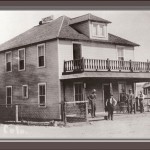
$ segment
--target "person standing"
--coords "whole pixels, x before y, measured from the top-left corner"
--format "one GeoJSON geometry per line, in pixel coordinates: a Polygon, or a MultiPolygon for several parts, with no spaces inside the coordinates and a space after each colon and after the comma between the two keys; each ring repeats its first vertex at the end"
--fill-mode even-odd
{"type": "MultiPolygon", "coordinates": [[[[132,89],[129,89],[128,100],[128,113],[132,114],[133,108],[135,104],[134,99],[134,94],[132,93],[132,89]]],[[[135,112],[135,111],[134,110],[134,112],[135,112]]]]}
{"type": "Polygon", "coordinates": [[[106,100],[106,105],[108,112],[108,119],[109,121],[111,117],[111,120],[113,120],[113,116],[114,106],[116,106],[117,102],[113,97],[113,94],[110,94],[110,98],[106,100]]]}
{"type": "Polygon", "coordinates": [[[89,102],[89,103],[91,106],[91,117],[93,118],[97,116],[95,115],[96,109],[96,91],[97,90],[93,89],[91,94],[88,96],[89,102]]]}
{"type": "Polygon", "coordinates": [[[143,113],[144,111],[144,95],[142,91],[140,91],[139,99],[140,107],[140,112],[143,113]]]}

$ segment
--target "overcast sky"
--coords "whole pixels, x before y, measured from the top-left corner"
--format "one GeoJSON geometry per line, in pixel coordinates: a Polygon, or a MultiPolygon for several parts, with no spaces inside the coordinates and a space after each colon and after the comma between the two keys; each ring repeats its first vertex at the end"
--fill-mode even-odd
{"type": "Polygon", "coordinates": [[[136,11],[131,11],[125,10],[127,11],[0,11],[0,44],[6,41],[27,30],[37,25],[42,18],[52,15],[54,15],[54,19],[58,18],[60,16],[65,15],[69,17],[75,17],[89,13],[93,13],[92,14],[100,17],[110,21],[113,23],[109,24],[108,25],[108,32],[126,39],[136,43],[140,45],[140,47],[135,47],[135,60],[144,61],[150,60],[150,11],[142,11],[144,10],[136,11]]]}

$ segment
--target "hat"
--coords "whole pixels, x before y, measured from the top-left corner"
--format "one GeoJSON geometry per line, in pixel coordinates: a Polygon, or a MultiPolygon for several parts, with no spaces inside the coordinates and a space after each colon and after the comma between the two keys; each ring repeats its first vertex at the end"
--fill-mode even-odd
{"type": "Polygon", "coordinates": [[[132,91],[132,89],[129,89],[129,91],[132,91]]]}
{"type": "Polygon", "coordinates": [[[96,92],[96,89],[93,89],[92,92],[96,92]]]}
{"type": "Polygon", "coordinates": [[[113,96],[112,92],[111,94],[110,92],[110,96],[113,96]]]}

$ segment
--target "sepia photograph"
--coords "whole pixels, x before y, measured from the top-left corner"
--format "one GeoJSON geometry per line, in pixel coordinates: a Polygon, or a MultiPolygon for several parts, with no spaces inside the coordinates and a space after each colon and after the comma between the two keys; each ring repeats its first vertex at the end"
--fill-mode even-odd
{"type": "Polygon", "coordinates": [[[150,140],[150,44],[150,10],[50,10],[1,10],[0,13],[1,22],[0,27],[0,140],[76,140],[150,140]]]}

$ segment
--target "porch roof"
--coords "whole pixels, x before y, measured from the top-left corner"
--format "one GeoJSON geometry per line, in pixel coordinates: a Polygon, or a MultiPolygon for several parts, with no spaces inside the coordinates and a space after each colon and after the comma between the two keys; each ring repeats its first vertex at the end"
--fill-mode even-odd
{"type": "Polygon", "coordinates": [[[139,82],[144,82],[148,81],[146,82],[150,81],[150,72],[108,72],[104,71],[106,72],[85,72],[73,74],[62,75],[60,79],[61,80],[73,79],[82,78],[102,78],[115,79],[113,78],[118,79],[133,79],[138,81],[139,79],[139,82]]]}

